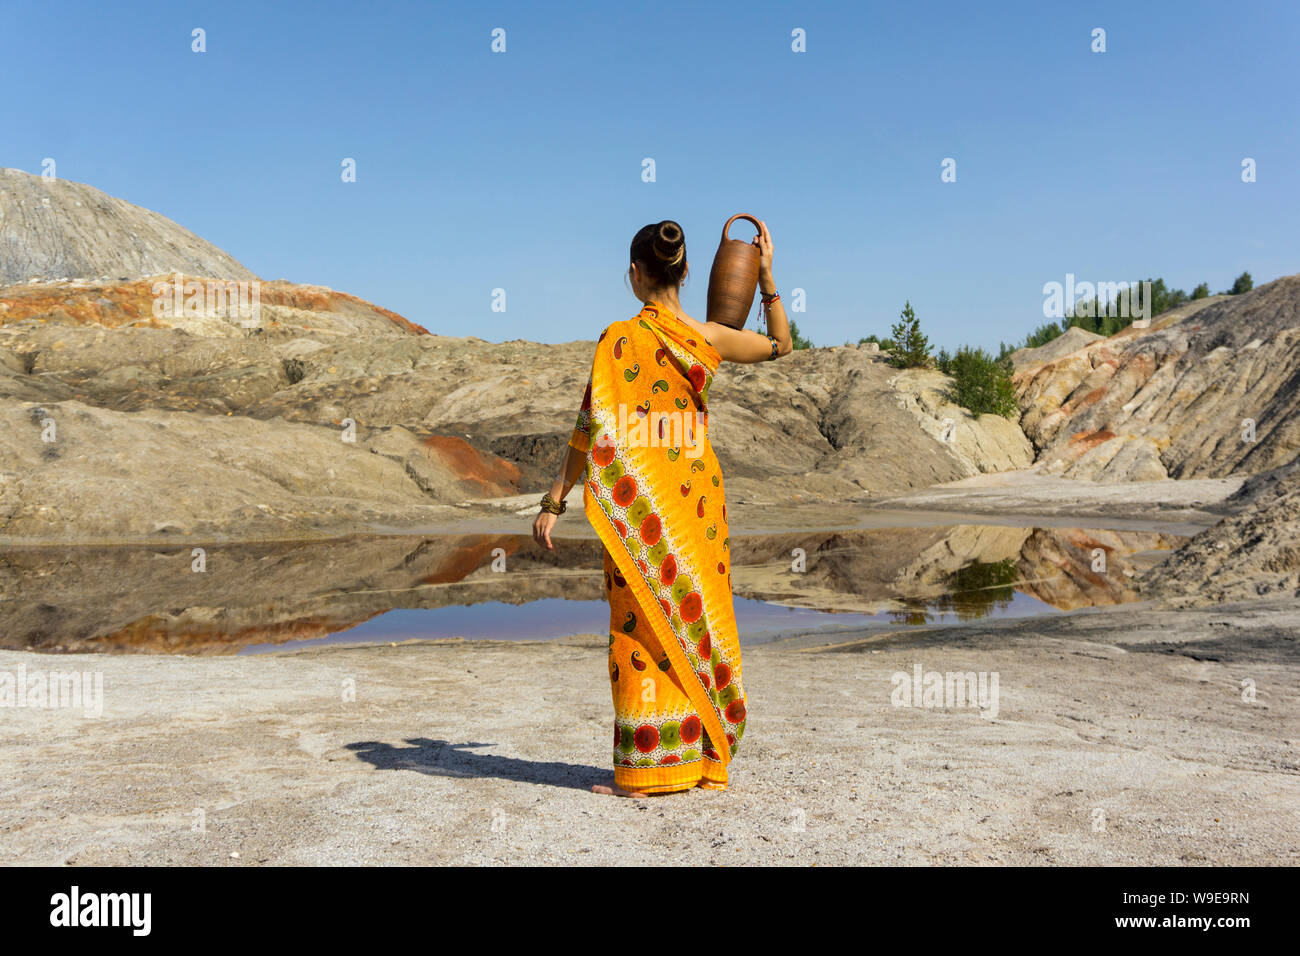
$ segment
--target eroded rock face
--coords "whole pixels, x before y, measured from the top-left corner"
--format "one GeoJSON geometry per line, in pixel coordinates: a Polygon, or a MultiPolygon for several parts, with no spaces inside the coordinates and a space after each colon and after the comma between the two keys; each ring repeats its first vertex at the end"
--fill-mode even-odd
{"type": "Polygon", "coordinates": [[[346,442],[341,428],[149,409],[126,413],[68,401],[40,404],[2,401],[0,411],[0,536],[18,540],[184,540],[216,540],[232,536],[281,538],[360,530],[387,520],[419,525],[446,520],[451,509],[442,505],[446,498],[478,492],[473,482],[462,485],[458,467],[432,449],[427,455],[415,440],[381,443],[383,432],[346,442]],[[410,474],[417,455],[429,475],[420,480],[442,493],[432,498],[410,474]]]}
{"type": "Polygon", "coordinates": [[[85,184],[45,178],[15,169],[0,169],[0,286],[35,280],[132,278],[175,272],[230,279],[255,279],[255,275],[225,252],[164,216],[114,197],[85,184]]]}
{"type": "MultiPolygon", "coordinates": [[[[590,370],[594,340],[550,345],[436,335],[394,313],[334,290],[259,280],[229,256],[163,217],[87,187],[8,170],[0,174],[0,422],[0,538],[149,539],[155,536],[283,536],[432,521],[448,507],[545,489],[557,473],[590,370]]],[[[859,498],[1029,465],[1033,450],[1015,424],[993,416],[974,417],[946,399],[947,380],[936,372],[896,372],[876,350],[847,347],[800,351],[780,362],[722,368],[712,391],[711,432],[733,498],[762,506],[859,498]]],[[[610,317],[592,318],[592,338],[610,317]]]]}
{"type": "Polygon", "coordinates": [[[1032,461],[1032,449],[1015,424],[993,415],[975,416],[946,399],[947,378],[937,372],[894,370],[881,355],[851,346],[797,350],[777,362],[748,365],[724,364],[711,389],[710,432],[730,489],[758,501],[781,502],[783,494],[849,499],[958,479],[972,475],[1024,467],[1032,461]]]}
{"type": "Polygon", "coordinates": [[[1023,352],[1014,378],[1022,411],[1020,423],[1037,450],[1038,468],[1048,473],[1106,482],[1255,474],[1289,463],[1300,453],[1300,277],[1278,279],[1243,295],[1200,300],[1155,318],[1150,329],[1129,329],[1041,362],[1027,361],[1023,352]]]}
{"type": "MultiPolygon", "coordinates": [[[[0,291],[0,535],[18,540],[277,537],[349,532],[389,523],[431,524],[446,519],[449,503],[472,497],[517,494],[519,471],[510,463],[457,437],[436,435],[411,415],[412,428],[358,419],[361,402],[352,400],[377,390],[366,376],[351,377],[327,363],[319,374],[336,385],[310,416],[289,422],[260,406],[309,377],[313,357],[343,340],[355,354],[400,354],[406,370],[432,337],[399,315],[334,290],[281,282],[259,283],[258,307],[252,318],[228,310],[154,309],[158,295],[167,293],[173,278],[164,276],[119,283],[67,282],[26,285],[0,291]]],[[[175,277],[182,290],[192,277],[175,277]]]]}

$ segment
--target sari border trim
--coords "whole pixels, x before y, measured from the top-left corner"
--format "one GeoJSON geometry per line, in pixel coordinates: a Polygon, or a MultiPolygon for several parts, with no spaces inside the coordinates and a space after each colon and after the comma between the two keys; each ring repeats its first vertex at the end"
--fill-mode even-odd
{"type": "Polygon", "coordinates": [[[693,788],[702,781],[701,769],[697,761],[690,764],[667,766],[645,767],[633,767],[615,766],[615,784],[626,790],[645,792],[671,792],[693,788]]]}
{"type": "Polygon", "coordinates": [[[638,767],[615,766],[615,784],[623,789],[651,794],[677,792],[697,787],[724,792],[727,788],[727,773],[725,769],[712,771],[706,766],[702,771],[698,761],[687,764],[679,764],[670,766],[638,767]]]}
{"type": "Polygon", "coordinates": [[[656,636],[679,676],[679,682],[699,715],[721,764],[725,768],[730,759],[730,750],[725,728],[712,701],[686,657],[679,640],[672,630],[657,599],[651,592],[640,569],[606,513],[599,505],[589,486],[584,481],[584,512],[624,577],[632,588],[639,604],[644,608],[655,608],[648,616],[656,636]],[[594,514],[599,514],[600,522],[595,521],[594,514]]]}

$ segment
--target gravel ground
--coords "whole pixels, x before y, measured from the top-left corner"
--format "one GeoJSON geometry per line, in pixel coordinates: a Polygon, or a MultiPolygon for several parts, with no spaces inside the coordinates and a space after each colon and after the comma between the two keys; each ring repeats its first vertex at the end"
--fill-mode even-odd
{"type": "Polygon", "coordinates": [[[0,783],[0,861],[9,864],[822,864],[1296,864],[1300,859],[1299,599],[1175,611],[1142,605],[1036,618],[889,632],[830,645],[799,637],[747,650],[744,671],[753,713],[729,790],[626,800],[592,795],[587,788],[607,779],[612,715],[604,665],[605,639],[592,635],[539,644],[453,642],[308,649],[254,657],[59,655],[0,652],[0,673],[82,669],[103,674],[103,714],[92,718],[73,708],[3,708],[2,748],[10,770],[0,783]],[[891,706],[891,674],[922,669],[998,674],[997,715],[989,720],[976,709],[891,706]]]}

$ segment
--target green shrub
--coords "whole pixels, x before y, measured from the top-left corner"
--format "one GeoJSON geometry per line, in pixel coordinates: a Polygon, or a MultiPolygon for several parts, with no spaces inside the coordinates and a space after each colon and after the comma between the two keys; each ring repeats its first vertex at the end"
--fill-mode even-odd
{"type": "Polygon", "coordinates": [[[977,415],[989,413],[1012,419],[1018,412],[1015,394],[1006,360],[1000,361],[982,348],[961,346],[951,358],[945,371],[954,379],[950,396],[953,401],[977,415]]]}

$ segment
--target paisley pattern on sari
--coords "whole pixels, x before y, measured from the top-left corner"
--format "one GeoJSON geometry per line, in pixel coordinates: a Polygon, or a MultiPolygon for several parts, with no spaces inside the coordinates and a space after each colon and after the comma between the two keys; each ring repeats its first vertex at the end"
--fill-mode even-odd
{"type": "Polygon", "coordinates": [[[606,593],[610,604],[609,669],[615,712],[613,757],[616,784],[631,791],[665,792],[697,786],[725,788],[728,765],[744,734],[747,714],[731,585],[729,541],[723,478],[708,437],[707,396],[721,358],[713,346],[661,303],[651,300],[635,318],[611,324],[599,337],[591,374],[570,445],[586,454],[583,510],[603,543],[606,593]]]}

